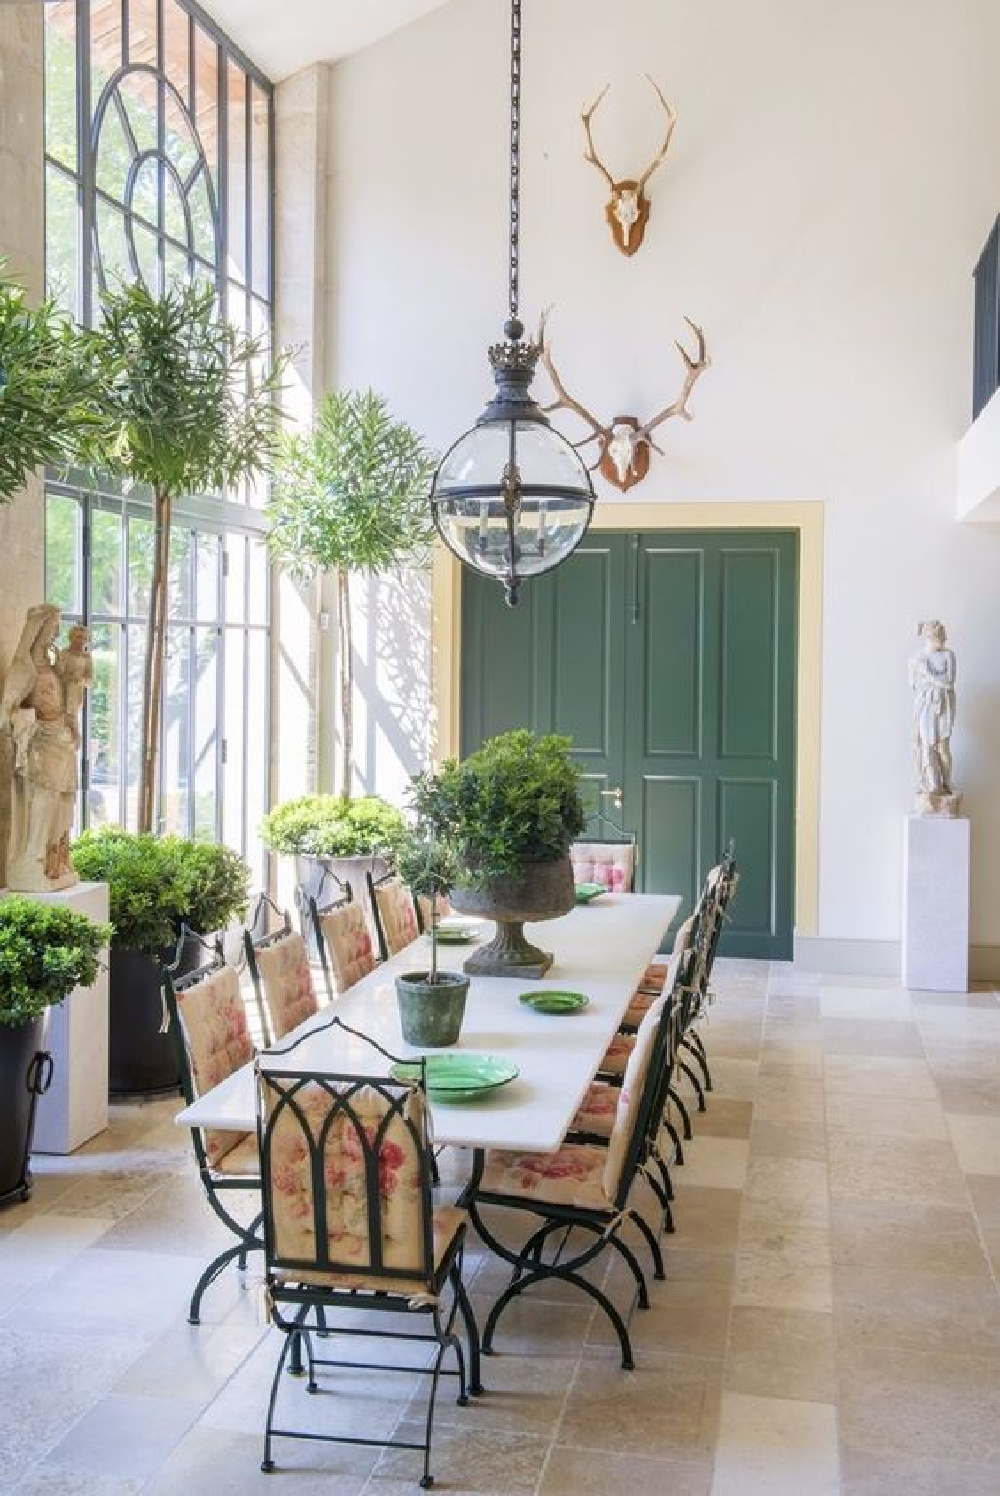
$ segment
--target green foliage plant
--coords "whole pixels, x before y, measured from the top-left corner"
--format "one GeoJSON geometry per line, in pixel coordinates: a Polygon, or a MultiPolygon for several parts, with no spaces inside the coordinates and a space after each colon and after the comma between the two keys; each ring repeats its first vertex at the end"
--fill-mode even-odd
{"type": "Polygon", "coordinates": [[[5,273],[6,261],[0,260],[0,504],[7,502],[23,487],[30,473],[45,462],[64,467],[77,458],[94,424],[94,375],[72,321],[48,299],[36,307],[27,306],[25,290],[5,273]]]}
{"type": "Polygon", "coordinates": [[[335,576],[337,593],[339,682],[342,751],[338,791],[344,799],[351,796],[353,759],[353,629],[350,583],[351,573],[376,574],[416,560],[428,550],[433,532],[427,495],[436,463],[413,428],[393,417],[384,399],[374,392],[349,390],[325,395],[311,430],[288,435],[282,444],[270,509],[269,545],[280,566],[303,582],[325,572],[335,576]]]}
{"type": "Polygon", "coordinates": [[[16,896],[0,901],[0,1027],[18,1027],[39,1017],[47,1007],[61,1003],[77,985],[92,986],[99,970],[99,952],[111,936],[111,926],[61,906],[48,905],[26,897],[16,896]]]}
{"type": "Polygon", "coordinates": [[[569,755],[570,739],[556,735],[538,736],[525,729],[491,738],[464,761],[446,760],[437,774],[420,774],[413,779],[413,804],[419,818],[436,835],[455,846],[462,868],[462,881],[479,887],[498,877],[517,875],[525,863],[559,861],[583,828],[585,819],[579,788],[579,772],[569,755]]]}
{"type": "Polygon", "coordinates": [[[334,859],[381,854],[392,860],[404,835],[405,825],[401,811],[375,795],[354,800],[331,795],[305,795],[276,806],[264,819],[261,828],[262,839],[274,852],[334,859]]]}
{"type": "Polygon", "coordinates": [[[111,827],[82,833],[71,849],[74,864],[81,878],[108,883],[110,892],[110,915],[114,945],[154,956],[175,943],[180,924],[185,918],[189,888],[172,838],[160,838],[148,833],[133,834],[111,827]]]}
{"type": "Polygon", "coordinates": [[[396,869],[401,879],[414,895],[429,900],[431,908],[431,963],[428,979],[432,986],[438,981],[438,933],[439,901],[448,894],[462,873],[457,848],[451,840],[436,834],[426,823],[419,823],[412,830],[408,830],[396,851],[396,869]]]}
{"type": "Polygon", "coordinates": [[[148,485],[152,492],[155,535],[145,662],[138,826],[141,832],[152,830],[162,707],[172,503],[179,496],[217,491],[267,475],[277,450],[279,413],[276,403],[289,361],[284,353],[269,367],[265,340],[247,335],[218,318],[214,289],[176,283],[156,297],[139,281],[103,295],[101,325],[84,335],[101,386],[100,421],[89,442],[90,461],[131,485],[148,485]]]}
{"type": "Polygon", "coordinates": [[[251,872],[243,858],[229,847],[219,844],[175,839],[174,851],[178,860],[180,877],[185,887],[184,902],[184,922],[205,935],[222,930],[234,919],[245,914],[250,898],[251,872]]]}

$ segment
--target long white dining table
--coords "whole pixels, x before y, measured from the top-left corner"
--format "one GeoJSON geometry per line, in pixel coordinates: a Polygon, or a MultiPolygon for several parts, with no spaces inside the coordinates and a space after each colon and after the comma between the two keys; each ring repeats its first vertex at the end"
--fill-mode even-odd
{"type": "MultiPolygon", "coordinates": [[[[528,938],[554,953],[554,962],[544,980],[472,977],[458,1049],[501,1056],[518,1067],[514,1081],[473,1101],[445,1103],[430,1097],[435,1142],[480,1150],[497,1148],[546,1153],[558,1150],[646,968],[679,907],[681,899],[670,895],[607,894],[555,921],[527,927],[528,938]],[[522,991],[548,989],[583,992],[589,1005],[567,1015],[543,1014],[518,1001],[522,991]]],[[[387,1062],[368,1044],[330,1023],[331,1012],[399,1058],[419,1054],[402,1041],[393,977],[427,968],[430,942],[425,936],[368,975],[260,1058],[263,1067],[346,1074],[386,1073],[387,1062]]],[[[176,1115],[178,1126],[251,1131],[256,1125],[254,1066],[249,1063],[176,1115]]],[[[439,945],[439,964],[459,968],[471,946],[439,945]]]]}

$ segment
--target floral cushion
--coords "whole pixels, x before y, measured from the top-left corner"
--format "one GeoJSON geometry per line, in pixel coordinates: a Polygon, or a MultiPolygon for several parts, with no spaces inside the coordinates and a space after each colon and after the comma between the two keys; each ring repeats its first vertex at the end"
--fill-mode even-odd
{"type": "Polygon", "coordinates": [[[617,1112],[618,1098],[618,1087],[599,1081],[592,1084],[583,1103],[575,1116],[571,1125],[571,1131],[584,1132],[605,1138],[610,1137],[617,1112]]]}
{"type": "Polygon", "coordinates": [[[600,884],[610,892],[629,892],[633,887],[635,859],[635,846],[631,843],[576,842],[569,847],[575,884],[594,883],[600,884]]]}
{"type": "Polygon", "coordinates": [[[642,1020],[627,1063],[621,1087],[617,1091],[617,1110],[608,1146],[603,1177],[603,1188],[608,1198],[613,1200],[618,1191],[628,1148],[635,1128],[638,1124],[643,1094],[647,1081],[661,1015],[667,999],[662,997],[655,1001],[642,1020]]]}
{"type": "Polygon", "coordinates": [[[260,975],[273,1038],[278,1041],[318,1010],[318,1003],[313,985],[306,945],[300,933],[292,932],[253,953],[260,975]]]}
{"type": "MultiPolygon", "coordinates": [[[[236,971],[227,965],[176,995],[179,1019],[195,1094],[200,1097],[251,1060],[255,1053],[236,971]]],[[[214,1167],[250,1134],[208,1128],[205,1132],[205,1146],[209,1163],[214,1167]]]]}
{"type": "Polygon", "coordinates": [[[622,1077],[624,1073],[635,1042],[635,1034],[618,1033],[612,1040],[598,1068],[600,1074],[622,1077]]]}
{"type": "MultiPolygon", "coordinates": [[[[296,1083],[262,1076],[262,1103],[266,1118],[274,1117],[266,1158],[272,1198],[273,1253],[294,1278],[302,1278],[297,1262],[325,1278],[331,1273],[357,1275],[368,1283],[373,1277],[365,1151],[358,1124],[372,1145],[389,1110],[389,1102],[375,1087],[345,1084],[337,1090],[348,1092],[353,1115],[337,1104],[327,1087],[314,1081],[294,1090],[295,1107],[279,1104],[283,1089],[296,1083]],[[312,1174],[313,1152],[321,1146],[325,1188],[325,1228],[331,1267],[326,1269],[317,1259],[317,1213],[312,1174]]],[[[423,1261],[424,1193],[421,1188],[421,1149],[426,1147],[426,1111],[423,1093],[415,1088],[405,1102],[403,1114],[393,1116],[381,1135],[378,1151],[378,1214],[384,1266],[408,1269],[423,1288],[434,1266],[423,1261]]]]}
{"type": "Polygon", "coordinates": [[[377,963],[363,909],[359,904],[350,903],[341,907],[328,910],[319,915],[319,921],[329,958],[333,982],[336,992],[342,994],[374,969],[377,963]]]}
{"type": "Polygon", "coordinates": [[[485,1170],[481,1187],[482,1192],[535,1198],[550,1203],[604,1211],[611,1207],[603,1187],[605,1151],[601,1146],[567,1143],[554,1154],[526,1153],[496,1150],[487,1154],[485,1170]]]}
{"type": "MultiPolygon", "coordinates": [[[[429,1285],[423,1277],[394,1277],[390,1285],[384,1277],[375,1278],[371,1272],[359,1271],[329,1272],[297,1268],[276,1270],[275,1277],[282,1281],[302,1282],[338,1288],[394,1291],[405,1294],[424,1293],[429,1285]]],[[[467,1213],[458,1207],[439,1207],[433,1211],[432,1225],[434,1256],[434,1275],[436,1279],[458,1232],[467,1222],[467,1213]]]]}
{"type": "Polygon", "coordinates": [[[219,1132],[219,1136],[223,1138],[235,1137],[238,1141],[219,1158],[215,1166],[217,1172],[228,1176],[243,1175],[260,1177],[260,1163],[256,1132],[244,1134],[219,1132]]]}
{"type": "Polygon", "coordinates": [[[412,894],[407,886],[395,880],[375,888],[375,898],[389,956],[397,954],[415,941],[419,936],[412,894]]]}
{"type": "Polygon", "coordinates": [[[631,1000],[623,1022],[624,1027],[637,1028],[641,1019],[661,993],[672,989],[683,952],[677,951],[675,945],[675,952],[666,964],[650,969],[656,973],[656,983],[647,985],[645,978],[631,1000]]]}
{"type": "MultiPolygon", "coordinates": [[[[418,895],[416,899],[422,923],[424,929],[429,931],[432,923],[432,901],[428,896],[418,895]]],[[[452,907],[447,897],[442,895],[437,898],[437,910],[439,919],[443,919],[452,913],[452,907]]]]}

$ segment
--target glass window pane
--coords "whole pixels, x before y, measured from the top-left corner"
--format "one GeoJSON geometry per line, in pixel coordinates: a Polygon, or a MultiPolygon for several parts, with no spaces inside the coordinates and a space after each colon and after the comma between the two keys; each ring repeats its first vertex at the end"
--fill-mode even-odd
{"type": "Polygon", "coordinates": [[[157,28],[157,0],[128,0],[129,29],[128,33],[129,59],[131,63],[145,63],[155,67],[158,65],[157,28]]]}
{"type": "Polygon", "coordinates": [[[91,632],[91,650],[93,662],[93,679],[88,701],[88,739],[89,773],[88,824],[119,823],[121,778],[120,739],[122,625],[108,623],[93,626],[91,632]]]}
{"type": "Polygon", "coordinates": [[[76,45],[75,0],[58,0],[45,6],[45,146],[47,153],[75,172],[77,168],[76,65],[76,45]]]}
{"type": "Polygon", "coordinates": [[[269,277],[269,252],[270,178],[268,146],[269,138],[269,105],[267,96],[258,85],[253,84],[251,96],[252,240],[252,285],[255,292],[266,298],[270,296],[269,277]]]}
{"type": "MultiPolygon", "coordinates": [[[[255,873],[263,869],[263,850],[258,835],[258,829],[268,803],[269,736],[266,727],[249,735],[246,756],[246,785],[247,857],[255,873]]],[[[252,630],[247,633],[247,700],[253,704],[254,721],[266,724],[269,639],[267,633],[261,630],[252,630]]]]}
{"type": "Polygon", "coordinates": [[[168,594],[168,615],[172,620],[189,619],[192,615],[192,577],[193,533],[189,530],[173,527],[171,534],[168,594]]]}
{"type": "Polygon", "coordinates": [[[215,266],[217,262],[216,227],[216,207],[210,194],[208,177],[204,168],[191,184],[188,194],[188,204],[192,222],[193,246],[198,254],[215,266]]]}
{"type": "Polygon", "coordinates": [[[161,774],[161,820],[166,831],[186,836],[188,832],[191,787],[190,744],[191,711],[190,688],[190,658],[192,630],[187,627],[170,627],[167,631],[164,688],[164,708],[161,774]]]}
{"type": "Polygon", "coordinates": [[[246,560],[247,540],[242,534],[228,534],[225,538],[227,562],[227,571],[225,597],[225,615],[228,623],[243,623],[246,618],[246,560]]]}
{"type": "Polygon", "coordinates": [[[177,89],[186,108],[191,109],[190,84],[190,49],[189,45],[191,24],[189,14],[174,0],[164,0],[163,7],[164,37],[164,53],[163,70],[177,89]]]}
{"type": "Polygon", "coordinates": [[[155,539],[154,526],[150,520],[132,515],[128,521],[128,615],[141,620],[147,616],[149,608],[154,545],[155,539]]]}
{"type": "Polygon", "coordinates": [[[195,30],[195,81],[196,91],[194,111],[196,129],[211,170],[213,182],[217,188],[218,178],[219,129],[218,124],[219,102],[219,77],[218,46],[214,39],[197,24],[195,30]]]}
{"type": "Polygon", "coordinates": [[[130,624],[127,629],[127,701],[125,746],[126,752],[126,826],[133,828],[137,825],[139,774],[141,754],[142,713],[144,694],[145,645],[147,630],[144,625],[130,624]]]}
{"type": "Polygon", "coordinates": [[[45,533],[45,599],[59,607],[63,612],[78,615],[82,615],[82,592],[80,571],[82,539],[82,515],[80,503],[74,498],[49,493],[46,498],[45,533]]]}
{"type": "Polygon", "coordinates": [[[197,629],[196,636],[194,703],[195,723],[194,746],[194,837],[205,840],[216,840],[217,764],[219,741],[218,702],[217,698],[219,634],[217,629],[197,629]]]}
{"type": "Polygon", "coordinates": [[[90,564],[91,610],[94,614],[120,614],[122,606],[121,588],[122,518],[120,513],[94,507],[91,520],[91,549],[90,564]]]}
{"type": "Polygon", "coordinates": [[[192,278],[192,263],[189,256],[181,250],[170,244],[166,244],[164,251],[164,272],[166,285],[186,285],[192,278]]]}
{"type": "Polygon", "coordinates": [[[99,281],[110,290],[132,282],[135,278],[125,233],[125,221],[123,213],[100,198],[97,202],[95,232],[95,256],[99,264],[99,281]]]}
{"type": "Polygon", "coordinates": [[[221,539],[217,536],[200,532],[197,536],[196,563],[196,616],[199,621],[207,622],[217,620],[219,607],[219,578],[221,539]]]}
{"type": "Polygon", "coordinates": [[[254,539],[249,541],[248,556],[248,623],[265,625],[268,620],[269,586],[269,572],[267,547],[263,541],[254,539]]]}
{"type": "MultiPolygon", "coordinates": [[[[100,116],[98,130],[95,169],[95,176],[97,187],[122,205],[125,201],[128,175],[134,159],[134,145],[126,128],[128,120],[118,94],[113,92],[100,116]]],[[[155,196],[153,218],[155,222],[155,196]]]]}
{"type": "Polygon", "coordinates": [[[79,234],[80,220],[76,182],[52,165],[46,164],[46,283],[48,294],[75,318],[79,318],[78,297],[79,271],[79,234]]]}
{"type": "Polygon", "coordinates": [[[227,122],[228,136],[228,241],[227,248],[229,277],[239,282],[245,282],[247,269],[246,262],[246,204],[247,92],[247,79],[245,73],[230,62],[226,68],[228,118],[227,122]]]}
{"type": "Polygon", "coordinates": [[[225,744],[222,803],[223,818],[222,829],[223,841],[238,849],[243,849],[245,829],[244,819],[243,776],[245,745],[244,721],[245,699],[245,636],[241,629],[225,629],[223,729],[225,744]]]}

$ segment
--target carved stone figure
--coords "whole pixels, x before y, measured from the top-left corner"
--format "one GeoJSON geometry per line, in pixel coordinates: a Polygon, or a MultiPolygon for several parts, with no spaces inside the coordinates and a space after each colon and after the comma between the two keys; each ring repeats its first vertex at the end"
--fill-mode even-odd
{"type": "Polygon", "coordinates": [[[959,814],[961,796],[955,793],[952,782],[952,758],[950,741],[955,715],[955,693],[956,665],[954,652],[946,646],[946,630],[938,620],[930,620],[918,624],[918,632],[923,642],[909,659],[909,680],[913,695],[914,752],[917,777],[915,808],[918,813],[951,816],[959,814]]]}
{"type": "Polygon", "coordinates": [[[46,603],[30,608],[0,699],[0,730],[11,733],[13,745],[13,772],[10,832],[7,861],[7,884],[12,891],[51,892],[78,882],[69,849],[78,785],[79,712],[92,672],[85,628],[73,629],[68,650],[54,648],[60,620],[59,609],[46,603]]]}

